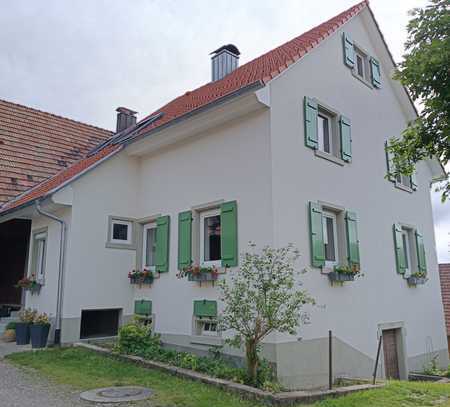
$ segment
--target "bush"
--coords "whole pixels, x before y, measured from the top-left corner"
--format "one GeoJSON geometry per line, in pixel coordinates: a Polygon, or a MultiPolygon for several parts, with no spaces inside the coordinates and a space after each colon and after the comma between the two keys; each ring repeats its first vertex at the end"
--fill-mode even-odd
{"type": "MultiPolygon", "coordinates": [[[[245,369],[236,367],[224,359],[219,348],[215,348],[211,353],[212,357],[203,357],[193,354],[185,352],[180,352],[162,347],[159,335],[152,334],[150,327],[143,325],[137,318],[130,323],[120,328],[118,338],[118,342],[113,351],[120,353],[140,356],[146,359],[166,363],[175,366],[204,373],[211,376],[246,384],[250,383],[245,369]]],[[[276,382],[272,367],[267,361],[263,360],[259,364],[257,386],[265,389],[269,391],[279,391],[280,387],[276,382]]]]}

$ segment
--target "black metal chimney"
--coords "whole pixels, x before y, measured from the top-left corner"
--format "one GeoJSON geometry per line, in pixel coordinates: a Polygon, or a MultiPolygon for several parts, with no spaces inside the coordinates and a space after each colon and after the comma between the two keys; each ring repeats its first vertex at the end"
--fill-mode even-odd
{"type": "Polygon", "coordinates": [[[240,52],[236,46],[232,44],[228,44],[221,47],[211,53],[212,67],[212,81],[216,81],[221,79],[233,71],[238,67],[239,59],[240,52]]]}
{"type": "Polygon", "coordinates": [[[123,107],[119,107],[116,109],[117,115],[117,119],[116,132],[118,133],[122,131],[131,126],[135,125],[137,121],[136,112],[130,109],[123,107]]]}

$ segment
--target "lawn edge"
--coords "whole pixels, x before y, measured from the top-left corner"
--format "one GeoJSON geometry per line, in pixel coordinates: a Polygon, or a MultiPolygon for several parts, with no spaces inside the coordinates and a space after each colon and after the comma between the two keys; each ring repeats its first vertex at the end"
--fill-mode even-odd
{"type": "Polygon", "coordinates": [[[271,405],[286,406],[298,403],[312,403],[328,397],[338,397],[361,391],[382,388],[386,384],[369,384],[355,385],[338,388],[332,390],[314,391],[295,391],[276,393],[272,393],[245,385],[222,379],[216,378],[190,370],[169,365],[164,363],[148,360],[141,357],[114,353],[113,351],[95,345],[79,342],[72,345],[75,347],[87,349],[107,356],[111,356],[126,362],[130,362],[145,368],[156,369],[176,376],[211,385],[236,394],[245,399],[255,401],[261,401],[271,405]]]}

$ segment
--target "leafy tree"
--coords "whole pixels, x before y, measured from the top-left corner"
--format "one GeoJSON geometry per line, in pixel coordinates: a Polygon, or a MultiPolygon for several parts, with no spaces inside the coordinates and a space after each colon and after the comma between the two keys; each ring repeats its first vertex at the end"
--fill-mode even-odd
{"type": "Polygon", "coordinates": [[[297,329],[309,316],[300,310],[307,303],[313,304],[314,300],[303,290],[297,289],[302,285],[295,279],[296,271],[294,265],[299,256],[299,252],[290,245],[283,248],[277,249],[265,247],[260,254],[246,252],[242,257],[242,264],[239,270],[233,273],[229,280],[221,280],[220,285],[221,299],[226,305],[220,319],[220,328],[224,330],[231,329],[234,336],[227,341],[229,345],[240,348],[244,344],[246,358],[248,382],[256,385],[259,360],[259,355],[261,341],[272,332],[276,331],[295,335],[297,329]]]}
{"type": "MultiPolygon", "coordinates": [[[[399,81],[408,88],[414,100],[421,103],[423,108],[418,118],[407,127],[402,138],[393,138],[388,147],[393,156],[394,169],[391,175],[396,176],[400,174],[411,175],[414,169],[414,164],[426,158],[437,157],[444,165],[448,163],[450,158],[450,11],[450,0],[431,0],[431,4],[423,9],[417,8],[410,11],[412,18],[408,25],[408,37],[405,47],[406,53],[403,60],[394,76],[399,81]]],[[[448,178],[441,188],[443,202],[450,196],[450,184],[448,178]]]]}

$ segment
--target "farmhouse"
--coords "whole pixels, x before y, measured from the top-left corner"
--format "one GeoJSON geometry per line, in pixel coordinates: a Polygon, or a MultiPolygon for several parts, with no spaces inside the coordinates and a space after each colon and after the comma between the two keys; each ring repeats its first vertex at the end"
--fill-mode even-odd
{"type": "MultiPolygon", "coordinates": [[[[297,336],[275,333],[264,341],[264,356],[276,365],[278,379],[288,388],[317,387],[327,383],[327,334],[331,329],[335,342],[335,374],[356,377],[371,377],[380,334],[382,339],[381,376],[406,379],[409,370],[421,370],[433,350],[442,366],[449,364],[430,198],[430,184],[445,175],[438,160],[420,161],[413,176],[393,178],[385,143],[400,134],[417,113],[405,89],[391,78],[395,65],[368,3],[364,1],[284,44],[239,67],[239,48],[230,44],[218,48],[211,57],[212,80],[197,89],[186,92],[135,124],[135,113],[124,108],[120,129],[113,137],[91,149],[87,156],[0,207],[0,223],[26,218],[31,224],[27,274],[35,278],[40,290],[26,291],[22,305],[52,314],[54,342],[73,342],[82,339],[115,335],[119,327],[136,313],[145,315],[167,345],[206,354],[211,346],[220,346],[229,333],[217,331],[216,320],[221,308],[215,281],[239,270],[239,254],[248,250],[248,242],[279,247],[292,242],[303,254],[297,267],[309,270],[300,280],[320,305],[309,309],[311,323],[301,327],[297,336]],[[219,272],[179,279],[176,275],[191,264],[217,268],[219,272]],[[148,275],[129,274],[133,270],[148,270],[148,275]],[[359,271],[359,279],[343,270],[359,271]]],[[[225,346],[225,352],[238,358],[243,355],[225,346]]]]}

